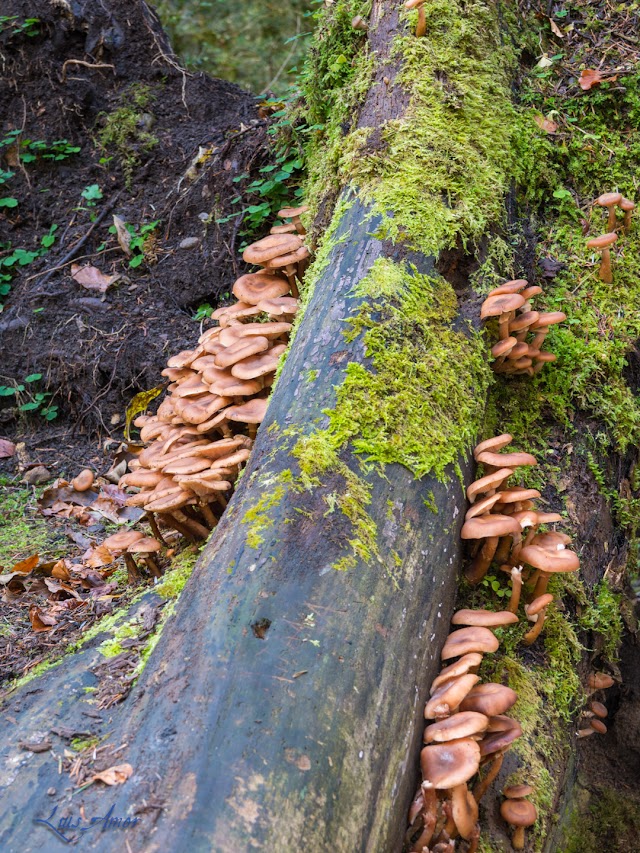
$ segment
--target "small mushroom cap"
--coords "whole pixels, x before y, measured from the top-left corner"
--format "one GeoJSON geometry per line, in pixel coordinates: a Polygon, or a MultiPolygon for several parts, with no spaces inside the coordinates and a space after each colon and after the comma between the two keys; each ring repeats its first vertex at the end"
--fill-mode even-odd
{"type": "Polygon", "coordinates": [[[293,233],[297,232],[296,226],[292,223],[287,223],[285,224],[272,226],[270,229],[270,233],[272,234],[293,233]]]}
{"type": "Polygon", "coordinates": [[[523,312],[519,317],[514,318],[509,324],[509,332],[519,331],[529,327],[539,319],[539,312],[534,311],[523,312]]]}
{"type": "Polygon", "coordinates": [[[510,731],[514,729],[520,729],[520,725],[518,721],[504,714],[501,714],[490,717],[487,731],[492,734],[502,732],[510,731]]]}
{"type": "Polygon", "coordinates": [[[259,398],[255,398],[243,404],[231,407],[227,411],[227,416],[229,420],[251,424],[256,424],[261,423],[265,416],[268,405],[268,400],[259,398]]]}
{"type": "Polygon", "coordinates": [[[606,248],[616,242],[618,238],[616,233],[612,232],[597,237],[590,240],[586,244],[588,248],[601,249],[606,248]]]}
{"type": "Polygon", "coordinates": [[[510,725],[501,731],[492,732],[486,735],[480,743],[481,755],[484,757],[506,751],[514,741],[522,735],[522,729],[518,721],[512,719],[510,725]]]}
{"type": "Polygon", "coordinates": [[[520,524],[513,518],[508,516],[493,514],[483,516],[479,516],[466,521],[461,530],[461,538],[466,539],[479,539],[491,537],[510,535],[515,535],[520,533],[520,524]]]}
{"type": "Polygon", "coordinates": [[[554,595],[547,593],[537,597],[529,604],[524,606],[527,616],[533,616],[538,614],[547,607],[549,606],[554,599],[554,595]]]}
{"type": "Polygon", "coordinates": [[[244,359],[267,351],[270,345],[270,341],[267,337],[256,335],[246,338],[242,338],[235,343],[218,353],[215,357],[215,362],[218,367],[223,368],[233,367],[237,363],[244,359]]]}
{"type": "Polygon", "coordinates": [[[537,286],[532,286],[523,290],[520,295],[527,301],[531,299],[535,296],[543,292],[541,287],[537,286]]]}
{"type": "Polygon", "coordinates": [[[94,473],[89,469],[84,469],[71,481],[71,485],[76,491],[81,492],[87,491],[93,484],[94,480],[94,473]]]}
{"type": "Polygon", "coordinates": [[[576,571],[580,565],[578,556],[573,552],[567,549],[559,551],[553,552],[535,545],[528,545],[521,549],[518,556],[518,561],[526,563],[536,568],[548,573],[576,571]]]}
{"type": "Polygon", "coordinates": [[[476,495],[484,493],[493,489],[497,489],[513,474],[513,470],[509,468],[500,468],[499,470],[486,475],[472,483],[467,489],[467,496],[470,502],[474,503],[476,495]]]}
{"type": "Polygon", "coordinates": [[[146,510],[154,512],[169,512],[195,502],[195,497],[192,492],[178,487],[163,496],[150,501],[143,506],[146,510]]]}
{"type": "Polygon", "coordinates": [[[588,682],[589,687],[593,690],[609,689],[615,683],[613,678],[605,672],[594,672],[589,675],[588,682]]]}
{"type": "Polygon", "coordinates": [[[143,538],[143,534],[138,531],[130,530],[126,530],[114,534],[105,539],[102,544],[112,553],[123,552],[129,548],[134,542],[143,538]]]}
{"type": "Polygon", "coordinates": [[[237,332],[238,338],[242,339],[254,336],[262,336],[270,339],[277,338],[289,332],[293,326],[289,323],[285,322],[268,322],[264,323],[249,323],[240,327],[237,332]]]}
{"type": "Polygon", "coordinates": [[[608,730],[606,725],[602,721],[598,719],[593,719],[589,722],[592,729],[601,734],[606,734],[608,730]]]}
{"type": "Polygon", "coordinates": [[[292,264],[296,264],[304,260],[310,256],[309,250],[304,246],[300,246],[299,248],[287,253],[279,255],[265,262],[265,267],[268,269],[274,269],[283,268],[292,264]]]}
{"type": "Polygon", "coordinates": [[[481,319],[485,319],[492,316],[497,316],[515,311],[524,305],[525,301],[523,297],[516,293],[505,293],[494,296],[488,297],[481,306],[481,319]]]}
{"type": "Polygon", "coordinates": [[[602,719],[606,718],[608,715],[608,710],[604,704],[596,701],[592,701],[589,706],[590,710],[598,717],[602,719]]]}
{"type": "Polygon", "coordinates": [[[516,452],[505,454],[499,454],[486,451],[478,455],[477,461],[489,466],[498,468],[505,467],[512,468],[520,466],[533,466],[537,465],[537,461],[533,455],[525,452],[516,452]]]}
{"type": "Polygon", "coordinates": [[[480,681],[479,676],[467,673],[444,683],[435,691],[425,706],[424,715],[426,719],[434,719],[439,715],[440,709],[444,706],[448,706],[449,712],[454,712],[471,689],[475,685],[480,681]]]}
{"type": "Polygon", "coordinates": [[[279,357],[286,348],[286,345],[278,345],[268,351],[242,360],[232,366],[232,374],[238,378],[246,380],[254,379],[276,371],[279,361],[279,357]]]}
{"type": "Polygon", "coordinates": [[[161,543],[153,537],[145,537],[138,540],[128,547],[127,552],[132,553],[149,554],[158,552],[161,548],[161,543]]]}
{"type": "Polygon", "coordinates": [[[534,792],[534,788],[527,784],[519,784],[507,787],[503,791],[503,795],[508,799],[521,799],[530,795],[534,792]]]}
{"type": "Polygon", "coordinates": [[[529,349],[529,345],[525,342],[518,342],[512,349],[509,354],[508,358],[511,362],[519,359],[523,357],[528,353],[529,349]]]}
{"type": "Polygon", "coordinates": [[[291,218],[299,216],[309,211],[309,205],[303,205],[298,207],[292,208],[284,208],[279,211],[278,212],[277,216],[282,219],[291,218]]]}
{"type": "Polygon", "coordinates": [[[443,742],[470,737],[484,732],[487,728],[489,721],[485,715],[471,711],[457,713],[426,727],[424,731],[424,743],[443,742]]]}
{"type": "Polygon", "coordinates": [[[442,683],[458,676],[463,675],[473,668],[479,666],[482,661],[482,655],[478,653],[467,653],[456,662],[444,668],[434,680],[431,685],[430,690],[431,696],[442,683]]]}
{"type": "Polygon", "coordinates": [[[451,623],[455,625],[480,626],[489,628],[500,627],[516,623],[519,621],[517,615],[509,611],[501,611],[495,612],[482,609],[475,610],[469,609],[462,609],[454,613],[451,623]]]}
{"type": "Polygon", "coordinates": [[[508,337],[503,340],[498,341],[491,349],[491,353],[494,358],[498,358],[509,353],[518,342],[515,337],[508,337]]]}
{"type": "Polygon", "coordinates": [[[546,532],[544,533],[539,533],[532,539],[530,544],[552,551],[564,550],[567,545],[571,543],[571,537],[566,534],[554,532],[546,532]]]}
{"type": "Polygon", "coordinates": [[[513,488],[500,491],[500,502],[505,504],[514,503],[535,499],[540,497],[540,493],[537,489],[514,488],[513,488]]]}
{"type": "Polygon", "coordinates": [[[472,505],[465,515],[465,520],[467,521],[478,516],[487,514],[493,507],[497,503],[501,501],[501,492],[497,492],[493,495],[486,497],[472,505]]]}
{"type": "Polygon", "coordinates": [[[536,362],[540,362],[547,363],[555,362],[557,359],[557,355],[545,351],[541,351],[535,358],[536,362]]]}
{"type": "Polygon", "coordinates": [[[566,314],[563,312],[541,312],[537,321],[531,327],[532,331],[537,331],[544,328],[545,329],[552,325],[558,324],[566,320],[566,314]]]}
{"type": "Polygon", "coordinates": [[[500,812],[503,819],[510,825],[520,827],[527,827],[532,825],[537,819],[537,810],[534,804],[527,800],[519,799],[521,800],[506,799],[501,805],[500,812]]]}
{"type": "Polygon", "coordinates": [[[118,484],[120,488],[127,486],[132,487],[139,487],[154,488],[161,481],[163,476],[159,471],[144,470],[140,470],[125,474],[120,479],[118,484]]]}
{"type": "MultiPolygon", "coordinates": [[[[466,627],[449,633],[441,653],[441,659],[446,660],[464,655],[470,652],[491,653],[495,652],[499,646],[499,642],[495,636],[489,629],[482,627],[466,627]]],[[[473,707],[467,710],[478,710],[473,707]]]]}
{"type": "Polygon", "coordinates": [[[302,242],[298,236],[293,234],[271,234],[255,242],[247,247],[243,253],[243,258],[246,263],[253,264],[263,265],[272,259],[295,251],[302,246],[302,242]]]}
{"type": "Polygon", "coordinates": [[[474,449],[474,458],[477,460],[479,454],[486,451],[491,451],[496,452],[507,446],[513,439],[512,435],[506,433],[495,437],[487,439],[479,443],[474,449]]]}
{"type": "Polygon", "coordinates": [[[622,210],[626,212],[635,210],[636,205],[632,201],[628,199],[623,197],[620,202],[619,205],[622,210]]]}
{"type": "Polygon", "coordinates": [[[617,192],[613,192],[600,195],[596,200],[596,204],[603,207],[607,207],[616,205],[621,203],[623,199],[622,193],[617,192]]]}
{"type": "Polygon", "coordinates": [[[521,280],[515,280],[509,281],[502,285],[494,289],[488,294],[488,298],[496,295],[517,293],[528,285],[528,281],[520,279],[521,280]]]}
{"type": "Polygon", "coordinates": [[[476,711],[489,717],[502,714],[514,705],[518,697],[516,692],[505,685],[494,683],[484,683],[476,686],[471,690],[460,705],[460,709],[466,711],[476,711]]]}
{"type": "Polygon", "coordinates": [[[421,750],[421,767],[423,779],[423,788],[434,788],[438,790],[448,789],[464,783],[478,772],[480,760],[480,749],[476,741],[464,738],[453,742],[429,745],[421,750]]]}
{"type": "Polygon", "coordinates": [[[272,316],[292,316],[296,314],[299,309],[299,302],[296,298],[289,296],[282,296],[280,297],[261,300],[257,307],[262,311],[272,316]]]}
{"type": "Polygon", "coordinates": [[[237,299],[245,303],[255,305],[265,299],[275,299],[289,294],[290,286],[286,278],[279,275],[262,275],[253,273],[241,276],[234,284],[232,292],[237,299]]]}

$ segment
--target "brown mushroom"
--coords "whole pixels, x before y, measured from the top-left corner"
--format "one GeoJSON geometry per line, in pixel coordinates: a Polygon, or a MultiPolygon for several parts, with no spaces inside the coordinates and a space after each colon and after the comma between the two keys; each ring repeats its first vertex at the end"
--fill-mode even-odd
{"type": "Polygon", "coordinates": [[[554,600],[554,596],[548,593],[546,593],[534,599],[530,604],[525,605],[525,612],[529,621],[534,621],[533,627],[524,635],[523,639],[524,645],[531,645],[541,633],[545,618],[546,610],[550,603],[554,600]]]}
{"type": "Polygon", "coordinates": [[[457,713],[433,723],[425,728],[423,739],[425,744],[436,742],[440,743],[478,735],[485,732],[489,723],[489,719],[481,713],[468,711],[457,713]]]}
{"type": "Polygon", "coordinates": [[[480,679],[477,675],[467,673],[444,683],[436,690],[426,704],[424,711],[425,719],[433,719],[440,720],[454,714],[462,701],[474,685],[478,683],[480,679]]]}
{"type": "MultiPolygon", "coordinates": [[[[489,629],[481,627],[467,627],[451,632],[448,636],[441,652],[441,660],[446,660],[474,652],[485,653],[495,652],[499,646],[499,641],[489,629]]],[[[476,710],[471,708],[467,710],[476,710]]]]}
{"type": "Polygon", "coordinates": [[[533,455],[525,452],[515,452],[503,454],[485,451],[477,455],[477,461],[482,464],[488,469],[498,470],[504,467],[513,468],[521,466],[537,466],[537,461],[533,455]]]}
{"type": "Polygon", "coordinates": [[[505,293],[492,296],[487,298],[482,305],[481,310],[481,319],[486,319],[495,316],[499,316],[499,338],[503,340],[509,337],[509,324],[515,316],[516,310],[524,305],[525,301],[522,296],[516,293],[505,293]]]}
{"type": "Polygon", "coordinates": [[[516,692],[505,685],[494,683],[483,683],[472,688],[460,705],[460,711],[476,711],[490,717],[503,714],[514,705],[518,697],[516,692]]]}
{"type": "Polygon", "coordinates": [[[518,280],[512,280],[507,282],[492,290],[487,296],[487,298],[498,295],[518,293],[518,292],[523,290],[528,284],[527,280],[520,279],[518,280]]]}
{"type": "Polygon", "coordinates": [[[289,283],[285,277],[275,274],[266,275],[251,273],[242,276],[236,280],[232,290],[234,296],[245,304],[258,305],[263,299],[275,299],[289,294],[289,283]]]}
{"type": "Polygon", "coordinates": [[[502,486],[509,478],[513,474],[513,470],[508,468],[501,468],[501,469],[476,480],[467,489],[467,499],[473,504],[478,494],[492,494],[502,486]]]}
{"type": "Polygon", "coordinates": [[[510,444],[513,439],[512,435],[506,433],[481,441],[474,449],[474,458],[477,462],[479,454],[480,454],[486,451],[498,452],[510,444]]]}
{"type": "Polygon", "coordinates": [[[541,547],[534,545],[530,545],[522,548],[518,556],[519,560],[532,566],[541,571],[532,597],[537,598],[545,593],[548,583],[551,574],[559,572],[572,572],[578,570],[580,565],[579,559],[575,553],[567,549],[551,552],[541,547]]]}
{"type": "Polygon", "coordinates": [[[593,692],[610,688],[615,683],[613,678],[605,672],[594,672],[589,675],[588,681],[588,685],[591,691],[593,692]]]}
{"type": "Polygon", "coordinates": [[[468,581],[473,584],[479,583],[485,575],[491,563],[501,537],[506,535],[519,536],[520,532],[520,527],[517,521],[508,516],[492,514],[484,516],[480,516],[466,521],[460,534],[463,539],[484,539],[483,544],[478,554],[465,570],[465,575],[468,581]]]}
{"type": "Polygon", "coordinates": [[[431,696],[439,686],[446,681],[464,674],[470,671],[475,672],[479,666],[482,660],[482,655],[476,652],[463,655],[459,660],[441,670],[439,674],[433,681],[430,688],[431,696]]]}
{"type": "Polygon", "coordinates": [[[607,231],[612,232],[616,225],[616,206],[622,202],[623,198],[622,193],[617,192],[603,194],[597,198],[595,203],[600,206],[608,208],[608,214],[607,231]]]}
{"type": "MultiPolygon", "coordinates": [[[[300,216],[309,211],[309,207],[306,204],[295,208],[284,208],[277,212],[278,217],[282,219],[291,219],[298,233],[304,236],[306,231],[301,221],[300,216]]],[[[364,25],[366,30],[366,21],[364,25]]],[[[361,17],[360,21],[364,21],[361,17]]]]}
{"type": "Polygon", "coordinates": [[[94,473],[89,469],[83,469],[71,482],[71,486],[78,492],[84,492],[91,488],[94,482],[94,473]]]}
{"type": "Polygon", "coordinates": [[[480,609],[461,609],[453,614],[451,623],[455,625],[480,626],[492,629],[502,627],[519,622],[515,613],[508,611],[492,611],[480,609]]]}
{"type": "Polygon", "coordinates": [[[508,799],[522,799],[531,795],[534,791],[533,787],[527,784],[517,784],[503,789],[503,795],[508,799]]]}
{"type": "Polygon", "coordinates": [[[611,284],[613,280],[611,261],[610,248],[617,240],[617,233],[608,233],[592,239],[587,242],[587,247],[601,252],[601,262],[599,270],[599,277],[603,282],[611,284]]]}
{"type": "Polygon", "coordinates": [[[139,554],[146,564],[154,577],[160,577],[161,573],[157,563],[153,555],[161,549],[161,543],[154,538],[150,537],[145,537],[137,540],[128,547],[127,553],[132,554],[139,554]]]}
{"type": "Polygon", "coordinates": [[[543,343],[547,335],[551,325],[555,325],[566,320],[566,314],[563,312],[540,312],[538,319],[530,328],[531,332],[535,332],[535,336],[531,345],[533,349],[540,350],[543,343]]]}
{"type": "Polygon", "coordinates": [[[506,799],[502,804],[500,809],[501,815],[506,822],[515,828],[512,838],[512,845],[515,850],[523,850],[525,843],[525,829],[535,823],[537,816],[537,811],[535,806],[529,801],[522,799],[506,799]]]}
{"type": "Polygon", "coordinates": [[[619,204],[620,208],[624,211],[624,221],[623,226],[626,233],[629,233],[631,227],[631,223],[632,213],[636,205],[631,201],[623,197],[619,204]]]}
{"type": "Polygon", "coordinates": [[[425,0],[406,0],[405,5],[404,3],[406,9],[411,9],[418,8],[418,16],[415,33],[416,37],[420,38],[424,36],[426,32],[426,16],[424,8],[424,4],[425,0]]]}

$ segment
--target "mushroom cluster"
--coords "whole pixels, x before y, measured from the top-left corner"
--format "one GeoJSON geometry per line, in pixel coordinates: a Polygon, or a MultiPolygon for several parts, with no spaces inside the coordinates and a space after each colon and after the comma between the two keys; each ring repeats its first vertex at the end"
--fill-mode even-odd
{"type": "Polygon", "coordinates": [[[587,248],[593,249],[601,253],[601,261],[599,271],[599,277],[603,282],[611,284],[613,280],[611,260],[611,246],[619,239],[616,230],[618,226],[617,211],[618,206],[623,212],[624,216],[622,227],[625,233],[629,233],[631,226],[631,219],[635,204],[618,192],[604,193],[596,199],[595,204],[608,210],[607,233],[591,239],[587,241],[587,248]]]}
{"type": "Polygon", "coordinates": [[[191,540],[207,537],[223,512],[238,474],[249,456],[258,426],[265,416],[267,400],[280,358],[286,349],[292,321],[298,309],[296,278],[300,281],[309,253],[299,236],[304,230],[298,216],[307,208],[282,209],[279,215],[293,222],[274,228],[279,230],[245,248],[244,260],[264,267],[260,272],[245,274],[236,281],[231,291],[238,301],[212,313],[218,325],[203,332],[195,349],[172,356],[162,372],[171,384],[155,415],[142,415],[134,421],[147,445],[129,465],[130,471],[120,479],[120,486],[138,489],[126,502],[145,510],[156,536],[160,535],[155,517],[191,540]]]}
{"type": "MultiPolygon", "coordinates": [[[[607,725],[602,721],[608,717],[608,711],[605,705],[601,702],[596,700],[590,699],[588,708],[583,711],[582,718],[581,727],[577,733],[578,739],[596,734],[606,734],[607,730],[607,725]]],[[[606,673],[597,671],[590,673],[588,681],[589,698],[595,694],[608,689],[614,685],[614,679],[606,673]]]]}
{"type": "Polygon", "coordinates": [[[507,611],[497,612],[463,609],[454,614],[451,624],[455,627],[446,640],[440,656],[445,666],[433,681],[424,711],[425,719],[433,721],[425,728],[421,756],[422,783],[411,805],[408,836],[412,851],[419,853],[453,848],[453,839],[459,836],[469,842],[468,853],[477,850],[479,837],[478,804],[499,772],[505,752],[522,733],[520,723],[505,713],[517,702],[517,694],[509,687],[496,683],[481,683],[477,671],[485,654],[495,652],[499,645],[494,630],[518,622],[517,614],[507,611]],[[472,791],[468,784],[475,777],[479,777],[472,791]],[[479,778],[481,768],[486,768],[484,775],[479,778]]]}
{"type": "Polygon", "coordinates": [[[511,375],[525,375],[532,376],[541,371],[545,363],[552,362],[558,357],[541,349],[550,327],[565,320],[567,316],[562,312],[539,312],[532,309],[531,299],[543,292],[540,286],[529,286],[526,280],[520,279],[507,282],[490,292],[481,307],[481,319],[486,320],[493,317],[498,317],[498,327],[499,341],[490,349],[494,359],[492,366],[496,373],[511,375]],[[532,338],[526,341],[530,333],[532,338]]]}
{"type": "Polygon", "coordinates": [[[525,845],[525,829],[535,823],[537,816],[537,810],[534,804],[526,799],[533,792],[533,788],[525,783],[504,788],[503,793],[505,799],[500,807],[501,815],[506,822],[515,828],[512,838],[512,847],[516,850],[523,850],[525,845]]]}
{"type": "Polygon", "coordinates": [[[471,504],[460,535],[471,543],[471,560],[465,571],[466,580],[475,585],[482,580],[493,562],[510,576],[512,589],[508,610],[515,614],[519,608],[523,583],[527,583],[530,594],[524,608],[527,619],[534,624],[522,639],[526,645],[532,644],[541,633],[547,608],[554,598],[546,591],[551,574],[562,572],[573,572],[579,568],[579,560],[576,554],[567,548],[572,540],[566,534],[550,531],[540,532],[540,526],[562,522],[562,515],[536,510],[534,501],[541,497],[538,490],[507,486],[507,482],[519,466],[536,466],[536,458],[527,452],[502,452],[513,440],[509,433],[479,442],[474,451],[475,462],[483,465],[485,473],[467,488],[467,496],[471,504]]]}

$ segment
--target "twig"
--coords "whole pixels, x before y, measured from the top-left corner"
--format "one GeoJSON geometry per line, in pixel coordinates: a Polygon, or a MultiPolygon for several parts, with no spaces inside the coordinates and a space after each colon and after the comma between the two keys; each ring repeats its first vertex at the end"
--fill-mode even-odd
{"type": "MultiPolygon", "coordinates": [[[[77,252],[84,246],[95,229],[113,208],[123,191],[121,190],[114,194],[85,234],[85,235],[78,240],[65,255],[57,266],[51,269],[44,274],[44,278],[39,283],[39,287],[43,287],[53,273],[65,265],[76,256],[77,252]]],[[[38,277],[34,275],[32,278],[38,277]]]]}
{"type": "Polygon", "coordinates": [[[115,73],[115,66],[111,64],[97,63],[90,63],[82,60],[74,59],[68,59],[63,63],[62,70],[61,82],[65,82],[66,78],[66,69],[68,65],[79,65],[91,69],[104,69],[109,68],[115,73]]]}

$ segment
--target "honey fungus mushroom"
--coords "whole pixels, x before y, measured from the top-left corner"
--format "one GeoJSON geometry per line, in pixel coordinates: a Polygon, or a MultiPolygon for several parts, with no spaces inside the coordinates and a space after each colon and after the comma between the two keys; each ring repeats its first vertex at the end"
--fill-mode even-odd
{"type": "Polygon", "coordinates": [[[514,293],[503,293],[492,296],[489,296],[483,303],[481,309],[481,319],[486,319],[496,316],[499,318],[499,339],[503,340],[509,337],[509,323],[515,316],[516,310],[525,304],[525,300],[520,294],[514,293]]]}
{"type": "Polygon", "coordinates": [[[424,8],[425,0],[406,0],[405,4],[405,8],[409,10],[417,8],[418,12],[418,16],[415,33],[416,37],[420,38],[424,36],[426,32],[426,16],[424,8]]]}
{"type": "Polygon", "coordinates": [[[622,202],[623,198],[622,194],[618,192],[611,192],[600,195],[596,200],[595,204],[608,210],[607,231],[612,232],[616,226],[616,207],[622,202]]]}
{"type": "Polygon", "coordinates": [[[514,832],[512,836],[512,845],[515,850],[523,850],[525,845],[525,829],[534,824],[537,818],[537,809],[532,803],[527,800],[521,799],[505,799],[501,806],[500,811],[501,815],[505,822],[514,827],[514,832]]]}
{"type": "Polygon", "coordinates": [[[436,801],[435,790],[446,790],[451,792],[453,820],[458,831],[463,838],[469,838],[477,821],[477,804],[470,805],[466,783],[478,772],[480,761],[480,749],[476,741],[470,738],[462,738],[455,741],[428,745],[421,752],[422,787],[427,809],[429,797],[431,805],[431,810],[435,812],[436,801]]]}
{"type": "Polygon", "coordinates": [[[623,225],[624,231],[628,234],[631,228],[631,223],[632,213],[636,206],[632,201],[623,197],[619,205],[624,213],[624,221],[623,225]]]}
{"type": "Polygon", "coordinates": [[[617,240],[617,233],[608,233],[592,239],[587,242],[587,248],[592,248],[601,253],[601,262],[599,270],[599,277],[603,282],[611,284],[613,281],[610,248],[617,240]]]}

